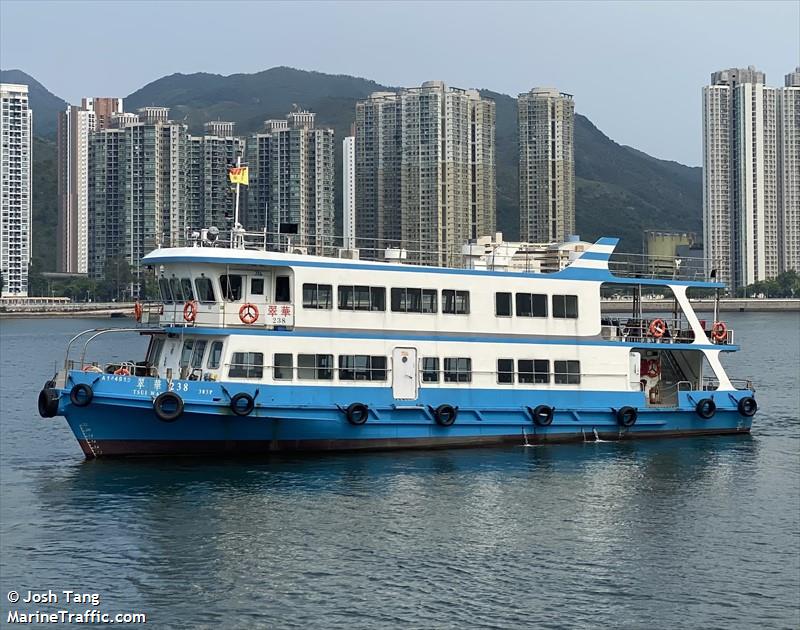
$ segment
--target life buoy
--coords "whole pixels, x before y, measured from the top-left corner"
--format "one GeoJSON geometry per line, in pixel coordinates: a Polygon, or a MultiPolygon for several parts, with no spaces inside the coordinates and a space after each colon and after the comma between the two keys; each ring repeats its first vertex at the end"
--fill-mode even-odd
{"type": "Polygon", "coordinates": [[[697,404],[695,409],[698,416],[704,419],[708,419],[712,418],[715,414],[716,410],[716,403],[710,398],[706,398],[700,400],[697,404]]]}
{"type": "Polygon", "coordinates": [[[360,403],[352,403],[346,408],[345,413],[347,419],[350,424],[357,425],[362,425],[367,421],[369,413],[367,405],[360,403]]]}
{"type": "Polygon", "coordinates": [[[91,386],[83,383],[78,383],[70,390],[70,400],[73,405],[80,407],[84,407],[89,405],[93,398],[93,391],[91,386]]]}
{"type": "Polygon", "coordinates": [[[50,387],[46,387],[39,392],[37,404],[39,415],[45,418],[50,418],[55,416],[58,410],[59,394],[56,389],[50,387]]]}
{"type": "Polygon", "coordinates": [[[245,303],[239,310],[239,315],[240,319],[244,324],[249,325],[253,324],[257,320],[259,316],[259,312],[258,308],[255,304],[249,303],[245,303]]]}
{"type": "Polygon", "coordinates": [[[127,367],[123,366],[121,366],[113,372],[114,375],[118,375],[129,376],[130,372],[127,367]]]}
{"type": "Polygon", "coordinates": [[[650,335],[656,338],[661,338],[665,333],[667,329],[666,323],[661,319],[655,319],[650,323],[649,330],[650,335]]]}
{"type": "Polygon", "coordinates": [[[626,406],[619,409],[616,415],[618,423],[625,428],[633,426],[636,422],[638,418],[638,413],[637,409],[629,406],[626,406]]]}
{"type": "Polygon", "coordinates": [[[740,399],[737,404],[737,408],[740,414],[746,417],[752,417],[757,412],[758,406],[756,401],[753,397],[747,396],[740,399]]]}
{"type": "Polygon", "coordinates": [[[143,312],[143,308],[141,303],[137,300],[134,305],[134,312],[135,320],[140,323],[142,316],[143,312]]]}
{"type": "Polygon", "coordinates": [[[534,423],[539,426],[549,426],[552,424],[554,413],[554,408],[547,405],[539,405],[532,409],[528,408],[529,413],[534,423]]]}
{"type": "Polygon", "coordinates": [[[197,314],[197,303],[193,300],[188,300],[185,304],[183,310],[183,316],[186,322],[191,322],[195,321],[197,314]]]}
{"type": "Polygon", "coordinates": [[[441,426],[451,426],[456,420],[458,413],[458,408],[448,404],[441,404],[433,412],[435,421],[441,426]]]}
{"type": "Polygon", "coordinates": [[[727,325],[723,322],[715,322],[712,328],[711,335],[713,340],[720,342],[727,340],[727,325]]]}
{"type": "Polygon", "coordinates": [[[252,395],[245,392],[240,392],[233,396],[230,401],[230,407],[235,414],[239,416],[247,416],[251,414],[255,407],[255,401],[252,395]]]}
{"type": "Polygon", "coordinates": [[[177,393],[170,391],[162,393],[154,399],[153,406],[156,416],[161,420],[165,422],[172,422],[176,420],[182,415],[184,408],[184,403],[181,397],[177,393]]]}

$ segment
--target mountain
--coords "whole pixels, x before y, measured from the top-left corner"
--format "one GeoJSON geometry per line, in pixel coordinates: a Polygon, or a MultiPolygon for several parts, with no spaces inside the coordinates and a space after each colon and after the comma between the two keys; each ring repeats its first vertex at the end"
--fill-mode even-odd
{"type": "Polygon", "coordinates": [[[66,109],[68,103],[50,92],[34,78],[22,71],[17,69],[0,70],[0,82],[9,83],[26,84],[29,88],[29,104],[34,113],[33,120],[33,129],[34,135],[45,138],[55,139],[57,131],[57,113],[66,109]]]}
{"type": "MultiPolygon", "coordinates": [[[[648,229],[701,231],[702,170],[655,158],[631,147],[620,145],[603,134],[584,115],[575,115],[576,194],[576,230],[587,241],[603,235],[621,236],[620,250],[637,252],[642,249],[642,231],[648,229]]],[[[361,78],[278,67],[256,73],[225,76],[205,73],[168,75],[148,84],[125,98],[125,107],[128,112],[147,105],[169,106],[172,119],[184,120],[195,134],[202,131],[203,122],[217,119],[237,122],[237,133],[246,134],[259,130],[264,119],[283,117],[296,105],[317,113],[317,124],[334,128],[338,140],[349,134],[357,101],[376,91],[395,89],[361,78]]],[[[518,163],[516,98],[484,90],[481,94],[496,101],[496,112],[498,229],[510,240],[518,237],[518,163]]],[[[52,227],[55,223],[55,148],[52,142],[38,141],[34,147],[34,252],[46,270],[55,267],[52,227]]],[[[34,80],[20,71],[4,71],[2,80],[27,82],[31,87],[35,134],[47,136],[45,122],[50,117],[54,129],[56,112],[67,105],[34,80]]],[[[337,206],[341,207],[341,159],[337,150],[337,206]]]]}

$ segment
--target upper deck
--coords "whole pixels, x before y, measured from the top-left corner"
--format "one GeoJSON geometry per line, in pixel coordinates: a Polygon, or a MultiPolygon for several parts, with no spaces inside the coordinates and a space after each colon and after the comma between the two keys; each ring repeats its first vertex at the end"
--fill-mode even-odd
{"type": "MultiPolygon", "coordinates": [[[[489,257],[462,256],[461,264],[438,266],[362,259],[349,250],[338,251],[351,257],[313,255],[298,247],[286,252],[270,246],[266,234],[259,245],[240,232],[233,244],[206,243],[199,238],[193,247],[158,249],[144,258],[144,264],[157,267],[163,303],[157,318],[147,317],[147,322],[169,326],[287,330],[293,329],[375,331],[455,335],[542,336],[567,340],[579,337],[594,337],[619,340],[635,334],[639,342],[654,341],[645,334],[650,322],[635,313],[612,330],[601,312],[600,285],[667,287],[676,297],[675,316],[662,340],[674,343],[709,343],[708,331],[698,323],[685,296],[686,287],[721,288],[721,284],[707,281],[657,277],[664,268],[663,260],[647,269],[639,258],[637,266],[622,266],[612,258],[618,239],[603,238],[572,253],[559,270],[553,272],[531,271],[533,261],[496,254],[497,247],[489,257]]],[[[333,248],[323,248],[322,253],[334,254],[333,248]]]]}

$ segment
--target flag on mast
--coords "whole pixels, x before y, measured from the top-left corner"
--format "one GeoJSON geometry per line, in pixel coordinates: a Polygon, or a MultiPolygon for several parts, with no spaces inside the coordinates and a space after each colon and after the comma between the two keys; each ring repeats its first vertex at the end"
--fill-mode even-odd
{"type": "Polygon", "coordinates": [[[229,169],[229,178],[230,182],[236,184],[249,185],[249,176],[248,167],[233,167],[229,169]]]}

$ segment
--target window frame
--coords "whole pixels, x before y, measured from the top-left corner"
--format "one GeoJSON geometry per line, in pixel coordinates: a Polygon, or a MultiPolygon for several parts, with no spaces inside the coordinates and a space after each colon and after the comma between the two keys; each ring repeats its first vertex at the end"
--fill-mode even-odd
{"type": "Polygon", "coordinates": [[[302,305],[304,309],[317,310],[331,310],[333,307],[333,287],[331,284],[309,283],[302,284],[302,305]],[[321,294],[327,293],[327,299],[324,306],[319,298],[321,294]],[[307,300],[307,292],[310,292],[310,299],[307,300]]]}
{"type": "Polygon", "coordinates": [[[441,299],[441,310],[442,314],[466,315],[470,314],[470,290],[443,289],[441,299]],[[448,297],[451,301],[451,309],[453,310],[448,309],[448,297]],[[461,300],[462,310],[459,309],[459,297],[461,300]]]}
{"type": "Polygon", "coordinates": [[[554,294],[552,297],[552,309],[554,318],[563,319],[579,319],[579,313],[578,296],[575,294],[554,294]],[[571,302],[574,304],[574,311],[570,310],[571,302]]]}
{"type": "Polygon", "coordinates": [[[304,354],[298,353],[297,358],[297,378],[300,380],[333,380],[334,363],[332,354],[304,354]],[[308,357],[314,357],[313,366],[305,365],[301,366],[301,361],[308,357]],[[315,374],[312,376],[303,376],[308,373],[301,370],[311,370],[315,374]],[[330,359],[329,365],[324,365],[325,359],[330,359]]]}
{"type": "Polygon", "coordinates": [[[553,360],[553,368],[554,384],[559,385],[581,385],[581,375],[580,360],[553,360]],[[566,371],[560,371],[558,364],[566,364],[566,371]],[[576,370],[571,369],[576,367],[576,370]]]}
{"type": "Polygon", "coordinates": [[[207,359],[206,364],[207,369],[213,369],[215,370],[220,368],[224,343],[224,342],[217,340],[212,342],[208,355],[207,359]],[[212,365],[212,358],[215,353],[215,348],[218,348],[215,359],[215,363],[216,364],[212,365]]]}
{"type": "Polygon", "coordinates": [[[216,293],[212,279],[205,276],[201,276],[194,279],[195,289],[198,301],[201,303],[216,303],[216,293]],[[205,299],[208,295],[208,293],[204,293],[200,288],[200,284],[201,282],[210,289],[212,300],[205,299]]]}
{"type": "Polygon", "coordinates": [[[532,293],[526,292],[519,292],[515,294],[514,305],[515,309],[514,312],[516,317],[539,318],[548,318],[548,298],[547,294],[532,293]],[[520,305],[521,300],[527,299],[529,312],[521,312],[520,305]],[[536,312],[536,306],[543,307],[543,315],[541,307],[538,313],[536,312]]]}
{"type": "Polygon", "coordinates": [[[219,275],[219,279],[223,301],[228,302],[237,302],[242,300],[243,294],[243,275],[239,274],[226,274],[228,273],[219,275]],[[238,297],[229,297],[236,294],[236,290],[233,283],[232,285],[230,278],[238,278],[238,297]]]}
{"type": "Polygon", "coordinates": [[[263,352],[256,352],[243,351],[232,353],[230,362],[228,368],[228,378],[263,379],[264,361],[264,356],[263,352]],[[237,356],[243,355],[247,358],[237,362],[237,356]],[[257,358],[260,356],[260,364],[257,358]],[[251,358],[253,362],[248,362],[251,358]]]}
{"type": "Polygon", "coordinates": [[[511,292],[495,292],[495,317],[512,317],[514,304],[513,295],[511,292]],[[499,300],[500,296],[506,296],[508,301],[508,314],[501,314],[498,307],[499,305],[499,300]]]}
{"type": "Polygon", "coordinates": [[[426,383],[440,383],[440,362],[439,357],[422,357],[422,361],[420,369],[422,375],[421,382],[426,383]],[[433,362],[433,368],[426,367],[426,362],[430,361],[433,362]]]}
{"type": "Polygon", "coordinates": [[[290,381],[294,379],[294,355],[291,353],[273,353],[273,371],[272,376],[273,380],[290,381]],[[288,357],[288,365],[284,363],[280,363],[278,357],[288,357]],[[283,376],[283,373],[287,371],[288,369],[288,376],[283,376]]]}
{"type": "Polygon", "coordinates": [[[471,357],[445,357],[443,361],[443,382],[448,383],[468,383],[472,382],[472,362],[471,357]],[[456,361],[456,366],[454,370],[452,367],[448,368],[448,362],[456,361]],[[462,370],[462,361],[466,368],[462,370]]]}
{"type": "Polygon", "coordinates": [[[497,365],[496,380],[498,384],[512,384],[515,382],[514,359],[508,358],[499,358],[497,361],[497,365]],[[510,363],[510,366],[506,366],[506,370],[501,368],[501,362],[506,362],[510,363]],[[507,380],[500,377],[507,375],[507,380]]]}

